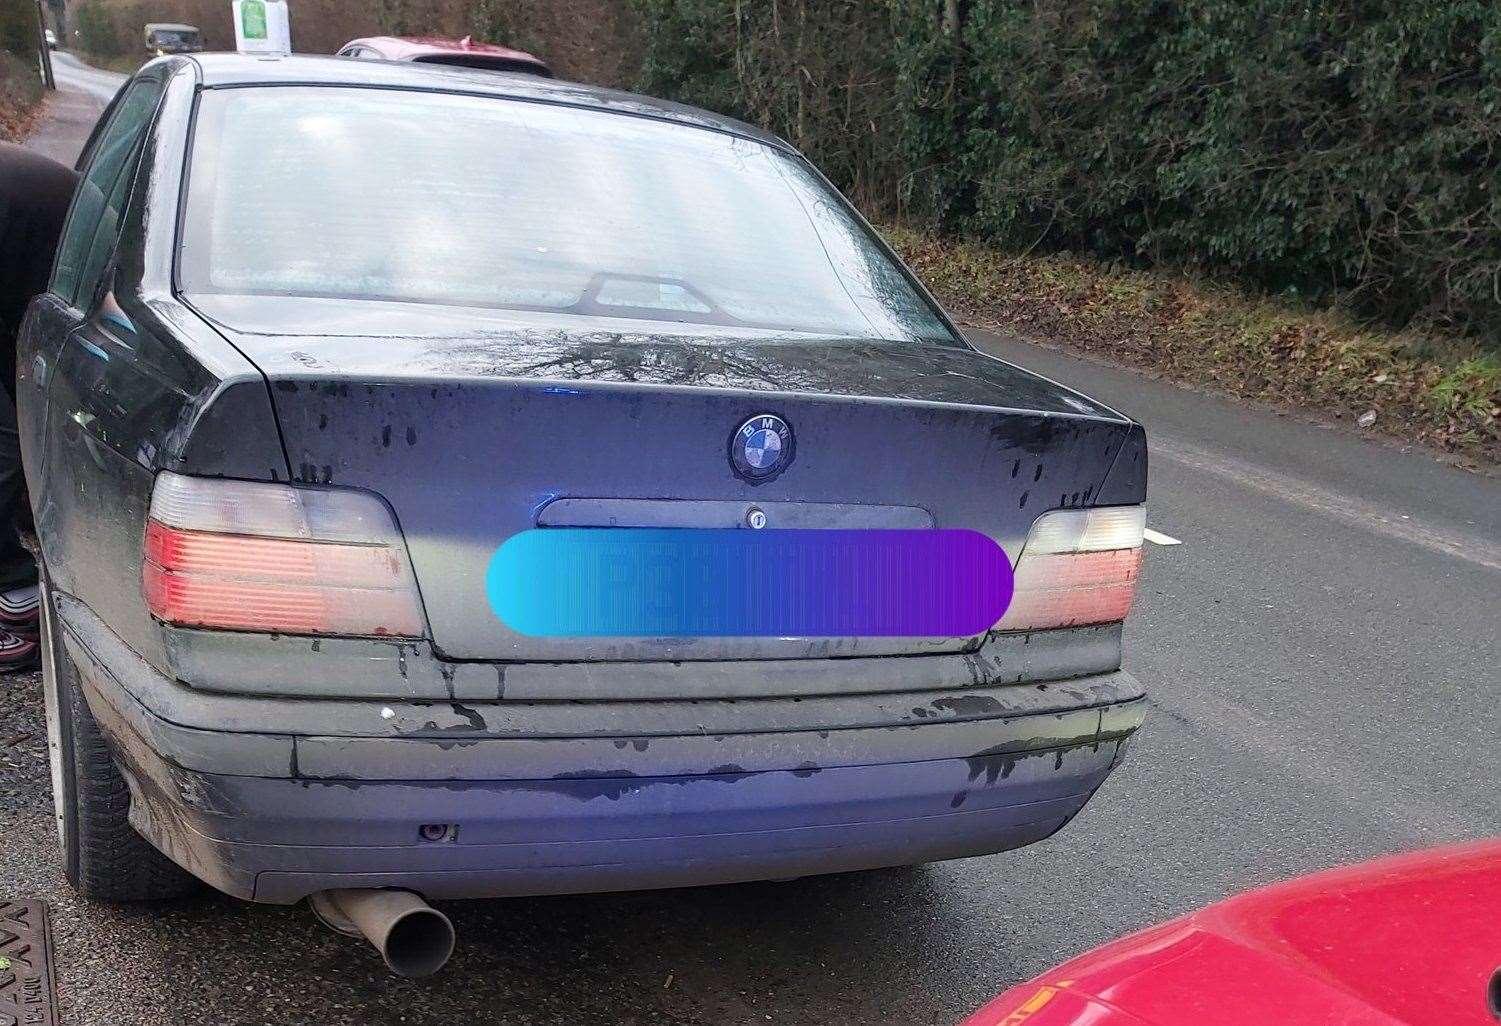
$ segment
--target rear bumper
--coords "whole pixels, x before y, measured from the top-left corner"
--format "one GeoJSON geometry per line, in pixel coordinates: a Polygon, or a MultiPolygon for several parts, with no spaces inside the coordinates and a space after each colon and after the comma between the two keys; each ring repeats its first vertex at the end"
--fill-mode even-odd
{"type": "Polygon", "coordinates": [[[407,887],[434,898],[525,895],[697,885],[854,870],[992,853],[1046,838],[1080,810],[1109,773],[1143,716],[1142,691],[1120,671],[1050,684],[775,701],[531,703],[394,703],[252,698],[199,693],[157,673],[82,606],[59,597],[59,618],[94,714],[113,744],[132,791],[132,823],[174,860],[221,891],[257,901],[287,903],[331,887],[407,887]],[[452,839],[424,842],[418,831],[423,824],[454,824],[452,839]]]}

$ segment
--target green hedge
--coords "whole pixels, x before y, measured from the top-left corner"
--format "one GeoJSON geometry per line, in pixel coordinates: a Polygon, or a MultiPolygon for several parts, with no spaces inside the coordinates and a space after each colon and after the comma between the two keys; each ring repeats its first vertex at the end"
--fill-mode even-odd
{"type": "Polygon", "coordinates": [[[1495,0],[1299,0],[847,0],[636,0],[647,45],[642,87],[756,120],[794,141],[870,208],[924,218],[948,231],[984,238],[1012,251],[1075,250],[1142,265],[1185,266],[1312,298],[1346,292],[1358,307],[1398,324],[1419,323],[1473,333],[1495,345],[1501,330],[1501,7],[1495,0]]]}
{"type": "Polygon", "coordinates": [[[892,35],[901,23],[896,5],[886,0],[636,0],[644,48],[641,90],[734,115],[769,128],[790,140],[862,204],[879,208],[894,192],[900,167],[896,154],[899,98],[893,89],[903,52],[892,35]]]}

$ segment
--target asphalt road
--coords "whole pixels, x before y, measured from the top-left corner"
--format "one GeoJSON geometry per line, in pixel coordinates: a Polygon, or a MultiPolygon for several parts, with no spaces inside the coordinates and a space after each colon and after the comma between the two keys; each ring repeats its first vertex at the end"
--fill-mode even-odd
{"type": "Polygon", "coordinates": [[[1150,546],[1137,608],[1128,627],[1127,665],[1149,688],[1153,708],[1129,759],[1077,820],[1051,841],[1014,853],[910,869],[772,884],[637,894],[446,904],[461,940],[451,967],[427,983],[389,978],[372,949],[324,930],[304,910],[256,907],[209,895],[157,911],[89,906],[72,897],[56,866],[39,683],[33,675],[0,683],[0,850],[7,893],[44,899],[54,907],[59,981],[68,1024],[673,1023],[952,1023],[997,991],[1091,945],[1260,883],[1382,853],[1501,833],[1501,481],[1467,474],[1416,454],[977,331],[980,347],[1078,387],[1146,423],[1152,446],[1149,526],[1183,544],[1150,546]]]}
{"type": "Polygon", "coordinates": [[[47,117],[28,141],[27,145],[46,155],[71,166],[76,160],[92,126],[125,79],[124,75],[93,68],[83,63],[67,52],[57,51],[52,54],[54,75],[58,88],[48,99],[47,117]]]}

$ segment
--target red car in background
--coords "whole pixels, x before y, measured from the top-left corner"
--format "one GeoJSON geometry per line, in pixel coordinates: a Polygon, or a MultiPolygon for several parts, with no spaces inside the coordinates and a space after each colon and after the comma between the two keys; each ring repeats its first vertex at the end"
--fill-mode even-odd
{"type": "Polygon", "coordinates": [[[1253,891],[1100,947],[1003,994],[966,1021],[966,1026],[1494,1026],[1501,1018],[1501,839],[1398,856],[1320,873],[1253,891]]]}
{"type": "Polygon", "coordinates": [[[489,43],[474,41],[468,36],[458,40],[434,37],[395,37],[383,36],[355,39],[346,44],[337,52],[337,56],[379,60],[406,61],[457,66],[496,71],[517,72],[551,78],[554,74],[544,61],[529,53],[489,43]]]}

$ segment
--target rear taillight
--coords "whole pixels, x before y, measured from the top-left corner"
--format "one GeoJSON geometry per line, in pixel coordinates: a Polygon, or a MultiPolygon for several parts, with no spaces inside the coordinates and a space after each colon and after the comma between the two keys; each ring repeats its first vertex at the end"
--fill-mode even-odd
{"type": "Polygon", "coordinates": [[[1049,512],[1036,519],[1014,570],[1014,590],[1011,603],[996,630],[1019,631],[1108,623],[1123,620],[1130,610],[1141,563],[1145,513],[1143,505],[1049,512]]]}
{"type": "Polygon", "coordinates": [[[425,621],[403,538],[388,508],[376,496],[360,491],[188,477],[162,471],[156,479],[146,531],[143,571],[145,597],[152,614],[162,621],[183,626],[278,633],[416,638],[424,635],[425,621]]]}

